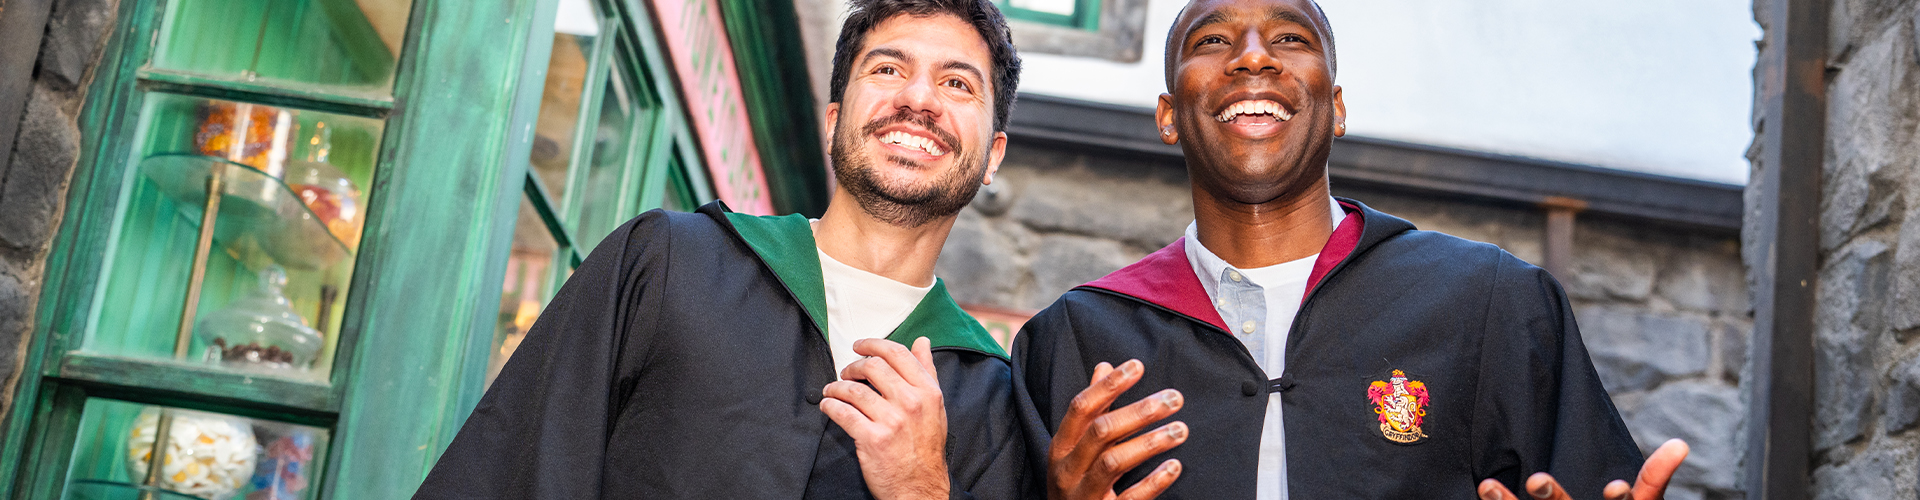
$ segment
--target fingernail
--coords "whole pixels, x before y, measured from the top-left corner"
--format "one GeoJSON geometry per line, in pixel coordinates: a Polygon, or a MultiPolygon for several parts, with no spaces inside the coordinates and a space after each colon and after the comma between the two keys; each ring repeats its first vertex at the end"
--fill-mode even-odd
{"type": "Polygon", "coordinates": [[[1543,499],[1551,496],[1553,492],[1553,485],[1549,482],[1543,482],[1538,488],[1531,491],[1530,492],[1534,497],[1543,499]]]}
{"type": "Polygon", "coordinates": [[[1187,429],[1184,423],[1176,422],[1168,426],[1166,434],[1169,440],[1178,441],[1184,439],[1187,435],[1187,429]]]}
{"type": "Polygon", "coordinates": [[[1172,475],[1178,475],[1183,469],[1181,462],[1176,459],[1169,459],[1167,470],[1172,475]]]}
{"type": "Polygon", "coordinates": [[[1120,366],[1120,370],[1124,373],[1130,376],[1139,374],[1141,371],[1141,362],[1136,359],[1134,360],[1130,360],[1120,366]]]}
{"type": "Polygon", "coordinates": [[[1183,403],[1183,396],[1176,390],[1170,390],[1162,392],[1159,399],[1163,405],[1170,409],[1179,409],[1183,403]]]}

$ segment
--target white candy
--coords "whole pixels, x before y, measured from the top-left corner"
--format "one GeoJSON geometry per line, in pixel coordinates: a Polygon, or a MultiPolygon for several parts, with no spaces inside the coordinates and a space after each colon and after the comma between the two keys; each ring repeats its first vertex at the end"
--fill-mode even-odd
{"type": "MultiPolygon", "coordinates": [[[[254,472],[256,459],[260,449],[247,422],[239,418],[182,410],[171,410],[173,417],[168,439],[169,443],[158,484],[166,489],[214,500],[225,500],[245,485],[254,472]]],[[[140,414],[128,436],[127,447],[129,471],[136,482],[146,477],[159,419],[159,409],[150,406],[140,414]]]]}

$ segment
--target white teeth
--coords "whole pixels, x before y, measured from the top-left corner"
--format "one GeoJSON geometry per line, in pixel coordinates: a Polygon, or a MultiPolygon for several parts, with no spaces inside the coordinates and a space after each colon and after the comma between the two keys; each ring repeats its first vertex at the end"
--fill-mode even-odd
{"type": "Polygon", "coordinates": [[[942,156],[945,152],[931,140],[903,132],[895,131],[883,135],[880,139],[884,143],[921,150],[932,156],[942,156]]]}
{"type": "Polygon", "coordinates": [[[1229,122],[1241,115],[1264,114],[1270,115],[1283,122],[1291,119],[1293,115],[1276,102],[1268,100],[1252,100],[1233,103],[1215,118],[1221,122],[1229,122]]]}

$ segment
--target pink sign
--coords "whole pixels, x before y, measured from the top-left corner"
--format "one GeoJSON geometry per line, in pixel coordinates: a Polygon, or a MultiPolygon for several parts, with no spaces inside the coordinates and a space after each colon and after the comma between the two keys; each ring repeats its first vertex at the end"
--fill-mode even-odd
{"type": "Polygon", "coordinates": [[[733,209],[743,213],[770,215],[773,209],[754,138],[731,48],[716,0],[652,0],[653,6],[690,115],[717,195],[733,209]]]}

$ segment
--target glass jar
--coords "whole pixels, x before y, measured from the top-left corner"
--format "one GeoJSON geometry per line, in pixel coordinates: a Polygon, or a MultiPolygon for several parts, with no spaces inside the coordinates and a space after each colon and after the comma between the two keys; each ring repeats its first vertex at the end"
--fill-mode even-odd
{"type": "MultiPolygon", "coordinates": [[[[211,500],[224,500],[234,495],[254,474],[259,447],[249,425],[241,419],[213,414],[181,410],[166,410],[171,416],[163,462],[155,486],[211,500]]],[[[139,414],[127,438],[128,471],[133,478],[146,478],[155,446],[157,430],[162,410],[156,407],[148,407],[139,414]]]]}
{"type": "Polygon", "coordinates": [[[195,335],[207,344],[204,356],[208,362],[251,371],[307,371],[323,346],[323,336],[293,309],[284,292],[288,280],[285,271],[276,265],[271,265],[260,272],[259,287],[248,295],[203,318],[196,324],[195,335]]]}

